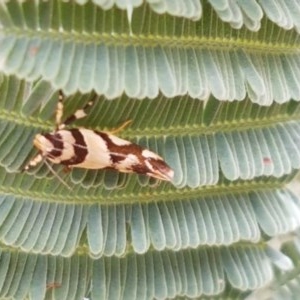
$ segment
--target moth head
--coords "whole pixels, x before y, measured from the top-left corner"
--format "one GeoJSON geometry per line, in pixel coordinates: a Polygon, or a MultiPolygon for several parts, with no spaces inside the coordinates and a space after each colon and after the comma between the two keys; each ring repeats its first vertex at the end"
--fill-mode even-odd
{"type": "Polygon", "coordinates": [[[53,148],[53,144],[43,135],[41,134],[37,134],[34,139],[33,143],[36,148],[43,154],[47,154],[47,152],[51,152],[53,148]]]}
{"type": "Polygon", "coordinates": [[[43,161],[44,161],[47,166],[52,174],[64,185],[70,190],[71,190],[70,186],[55,172],[51,165],[47,162],[46,158],[50,159],[50,161],[55,162],[55,160],[52,154],[55,153],[55,147],[53,143],[50,138],[54,136],[54,134],[47,134],[45,135],[41,134],[37,134],[34,139],[33,143],[35,147],[39,150],[39,154],[34,157],[24,168],[25,171],[30,169],[30,168],[35,166],[39,163],[43,161]]]}
{"type": "Polygon", "coordinates": [[[60,158],[63,147],[63,143],[62,138],[59,133],[47,133],[43,134],[37,134],[34,139],[33,142],[34,146],[38,149],[42,156],[47,158],[51,161],[55,163],[60,163],[60,158]]]}

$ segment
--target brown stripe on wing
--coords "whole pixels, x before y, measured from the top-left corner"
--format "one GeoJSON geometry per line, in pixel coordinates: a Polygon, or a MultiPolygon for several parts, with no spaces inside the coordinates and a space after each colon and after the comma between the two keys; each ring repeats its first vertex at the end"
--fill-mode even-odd
{"type": "Polygon", "coordinates": [[[115,168],[118,170],[118,164],[129,157],[129,155],[135,155],[139,162],[137,165],[135,161],[128,169],[128,171],[135,172],[141,174],[152,176],[154,175],[152,170],[147,166],[150,162],[152,168],[155,170],[169,170],[169,167],[162,159],[158,158],[146,157],[142,155],[144,148],[136,144],[132,143],[121,145],[117,145],[110,139],[109,135],[103,132],[94,132],[97,134],[106,142],[108,149],[111,153],[110,156],[115,168]]]}
{"type": "Polygon", "coordinates": [[[142,147],[136,144],[128,142],[124,140],[123,144],[121,139],[121,144],[114,143],[114,136],[111,136],[103,132],[94,132],[97,134],[105,141],[108,149],[111,154],[110,155],[114,168],[123,172],[125,172],[124,167],[124,163],[122,166],[122,161],[127,161],[128,165],[127,168],[125,163],[126,172],[133,172],[150,176],[161,180],[172,181],[174,176],[174,172],[162,158],[153,152],[142,147]]]}
{"type": "Polygon", "coordinates": [[[139,160],[139,161],[143,161],[144,157],[142,155],[142,151],[145,149],[140,146],[132,143],[123,145],[117,145],[112,141],[107,133],[99,131],[95,132],[95,133],[99,135],[106,143],[108,149],[112,154],[110,155],[113,163],[117,163],[123,160],[125,160],[128,155],[131,154],[135,155],[139,160]],[[116,154],[120,152],[120,155],[116,154]]]}
{"type": "Polygon", "coordinates": [[[61,161],[61,163],[68,166],[73,165],[79,164],[83,162],[88,154],[88,152],[86,144],[83,136],[81,132],[77,129],[70,129],[69,131],[72,135],[75,141],[74,145],[73,146],[74,152],[74,156],[71,158],[70,159],[61,161]]]}
{"type": "Polygon", "coordinates": [[[57,133],[53,134],[49,133],[46,133],[42,135],[49,140],[52,144],[54,149],[47,153],[47,154],[50,158],[54,158],[58,157],[62,155],[63,145],[62,137],[61,135],[57,133]]]}

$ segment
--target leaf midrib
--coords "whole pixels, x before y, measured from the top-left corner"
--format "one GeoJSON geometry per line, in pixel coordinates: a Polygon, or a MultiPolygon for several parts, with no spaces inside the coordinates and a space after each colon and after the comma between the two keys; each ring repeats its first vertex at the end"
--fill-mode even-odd
{"type": "Polygon", "coordinates": [[[29,198],[34,201],[70,204],[90,205],[96,203],[103,205],[115,205],[141,203],[142,204],[166,201],[171,201],[190,200],[197,199],[209,196],[238,194],[256,191],[268,191],[276,189],[280,189],[285,186],[285,182],[280,182],[280,179],[274,179],[274,181],[270,182],[252,180],[224,185],[217,185],[194,188],[184,188],[180,189],[170,188],[166,188],[158,192],[149,193],[148,188],[146,192],[133,193],[128,193],[126,189],[122,195],[118,193],[104,197],[99,193],[93,193],[98,188],[90,188],[89,190],[81,188],[70,191],[65,191],[64,194],[50,193],[46,193],[43,191],[26,190],[18,188],[3,186],[0,187],[0,194],[11,195],[16,197],[29,198]]]}
{"type": "MultiPolygon", "coordinates": [[[[128,127],[121,131],[118,135],[124,138],[128,138],[129,139],[145,137],[149,138],[156,137],[164,137],[165,135],[172,136],[183,136],[187,135],[191,136],[195,136],[212,134],[216,132],[228,132],[235,131],[233,132],[244,131],[250,129],[266,128],[277,124],[282,123],[300,120],[300,112],[292,115],[288,114],[280,114],[269,117],[252,119],[251,118],[231,121],[219,122],[212,124],[206,125],[202,123],[186,125],[175,124],[174,126],[162,127],[134,128],[128,127]]],[[[32,128],[38,129],[42,132],[52,132],[55,128],[54,122],[41,120],[36,117],[29,117],[13,111],[2,109],[0,112],[0,120],[32,128]]],[[[85,128],[93,130],[109,132],[113,128],[101,127],[91,127],[86,124],[85,128]]],[[[77,126],[74,124],[68,128],[78,128],[84,126],[77,126]]]]}
{"type": "Polygon", "coordinates": [[[25,38],[47,40],[67,42],[72,42],[80,44],[93,44],[97,45],[101,44],[124,47],[128,46],[137,47],[142,47],[146,48],[159,46],[163,48],[190,49],[201,49],[234,51],[243,49],[246,53],[258,53],[272,55],[276,54],[279,55],[283,54],[285,55],[298,53],[299,49],[299,45],[296,43],[290,44],[286,43],[266,42],[262,40],[230,37],[231,38],[221,37],[191,36],[180,36],[155,35],[151,34],[147,35],[142,34],[114,33],[99,33],[95,32],[91,33],[71,31],[73,32],[55,30],[47,31],[40,30],[38,31],[16,27],[10,28],[2,28],[0,31],[3,36],[12,36],[18,38],[25,38]]]}

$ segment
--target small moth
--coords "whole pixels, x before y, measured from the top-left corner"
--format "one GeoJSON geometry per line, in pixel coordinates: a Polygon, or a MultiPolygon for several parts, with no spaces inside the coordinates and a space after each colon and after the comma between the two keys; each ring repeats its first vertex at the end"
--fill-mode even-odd
{"type": "Polygon", "coordinates": [[[33,143],[39,152],[23,169],[27,170],[37,165],[45,159],[55,164],[63,164],[69,169],[73,168],[98,169],[114,169],[120,172],[142,174],[162,180],[169,181],[173,180],[174,172],[160,156],[153,152],[129,141],[119,138],[113,134],[124,128],[130,122],[127,122],[117,129],[111,132],[105,132],[92,130],[84,128],[77,128],[65,129],[65,126],[75,120],[85,117],[86,115],[85,109],[93,104],[90,101],[84,108],[77,111],[63,123],[60,122],[63,115],[63,96],[60,92],[56,113],[56,130],[49,133],[37,134],[34,139],[33,143]]]}

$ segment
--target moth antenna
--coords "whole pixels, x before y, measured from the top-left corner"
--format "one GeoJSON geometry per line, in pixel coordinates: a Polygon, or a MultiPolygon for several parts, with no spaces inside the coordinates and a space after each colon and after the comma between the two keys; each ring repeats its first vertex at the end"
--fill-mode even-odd
{"type": "Polygon", "coordinates": [[[70,190],[72,190],[70,186],[59,176],[48,162],[45,158],[44,161],[46,165],[49,169],[52,174],[66,187],[70,190]]]}
{"type": "Polygon", "coordinates": [[[132,120],[128,120],[126,121],[120,126],[119,127],[109,131],[109,134],[113,134],[113,135],[121,131],[130,124],[132,123],[132,120]]]}

